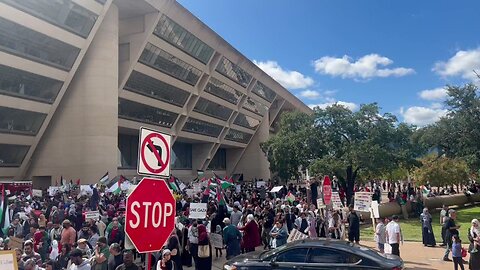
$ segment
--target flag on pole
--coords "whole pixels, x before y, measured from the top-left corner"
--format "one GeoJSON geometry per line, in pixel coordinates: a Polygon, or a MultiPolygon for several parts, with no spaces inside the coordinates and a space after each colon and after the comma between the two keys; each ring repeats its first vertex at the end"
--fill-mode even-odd
{"type": "Polygon", "coordinates": [[[109,179],[109,174],[107,171],[106,174],[99,179],[99,181],[102,185],[106,185],[108,183],[109,179]]]}
{"type": "Polygon", "coordinates": [[[288,202],[293,203],[293,200],[294,202],[296,198],[295,197],[291,192],[288,192],[287,196],[286,197],[287,201],[290,201],[288,202]]]}
{"type": "Polygon", "coordinates": [[[4,236],[6,236],[9,228],[10,226],[10,219],[8,213],[8,199],[5,190],[5,185],[2,185],[2,191],[0,199],[0,227],[2,231],[4,236]]]}
{"type": "Polygon", "coordinates": [[[119,178],[119,180],[113,184],[113,185],[108,188],[107,192],[108,192],[112,193],[116,195],[120,194],[122,190],[121,189],[122,183],[129,179],[127,179],[122,175],[120,175],[119,178]]]}
{"type": "Polygon", "coordinates": [[[197,177],[200,178],[204,176],[204,171],[202,170],[197,170],[197,177]]]}
{"type": "Polygon", "coordinates": [[[218,180],[218,182],[222,189],[227,189],[234,186],[234,184],[230,182],[223,180],[218,180]]]}
{"type": "Polygon", "coordinates": [[[178,192],[180,190],[177,184],[176,179],[172,174],[169,179],[169,185],[172,190],[176,192],[178,192]]]}
{"type": "Polygon", "coordinates": [[[221,205],[226,205],[225,198],[224,200],[224,195],[222,190],[223,189],[218,186],[217,189],[217,200],[220,206],[221,205]]]}

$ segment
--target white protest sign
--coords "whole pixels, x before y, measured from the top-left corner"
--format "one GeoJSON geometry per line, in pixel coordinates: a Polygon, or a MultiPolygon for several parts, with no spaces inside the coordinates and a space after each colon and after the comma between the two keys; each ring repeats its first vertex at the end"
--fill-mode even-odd
{"type": "Polygon", "coordinates": [[[193,197],[194,193],[195,193],[194,190],[195,189],[187,189],[185,190],[186,194],[190,197],[193,197]]]}
{"type": "Polygon", "coordinates": [[[221,234],[211,233],[209,234],[210,238],[210,241],[213,247],[218,248],[223,248],[223,241],[222,236],[221,234]]]}
{"type": "Polygon", "coordinates": [[[283,187],[284,186],[277,186],[273,187],[270,191],[271,193],[275,193],[280,191],[283,187]]]}
{"type": "Polygon", "coordinates": [[[202,191],[202,187],[201,183],[194,183],[193,186],[194,193],[198,193],[202,191]]]}
{"type": "Polygon", "coordinates": [[[372,196],[370,192],[357,192],[355,193],[354,210],[356,211],[365,212],[369,212],[370,207],[372,202],[372,196]]]}
{"type": "Polygon", "coordinates": [[[374,218],[380,218],[379,210],[379,206],[378,201],[374,200],[375,201],[372,201],[371,205],[372,213],[374,218]]]}
{"type": "Polygon", "coordinates": [[[301,232],[296,229],[292,229],[292,231],[290,233],[288,238],[287,239],[287,243],[297,240],[308,238],[309,237],[305,234],[301,232]]]}
{"type": "Polygon", "coordinates": [[[17,270],[18,268],[15,251],[11,250],[12,251],[0,251],[0,261],[1,269],[4,270],[17,270]]]}
{"type": "Polygon", "coordinates": [[[266,182],[264,181],[257,181],[256,183],[256,187],[259,188],[266,185],[266,182]]]}
{"type": "Polygon", "coordinates": [[[343,208],[343,204],[342,203],[339,195],[338,192],[332,192],[332,199],[331,197],[332,206],[334,210],[338,210],[343,208]]]}
{"type": "Polygon", "coordinates": [[[60,188],[56,186],[50,186],[48,189],[49,196],[55,196],[59,191],[60,193],[60,188]]]}
{"type": "Polygon", "coordinates": [[[236,193],[240,193],[241,191],[241,185],[237,184],[235,187],[235,191],[236,193]]]}
{"type": "Polygon", "coordinates": [[[100,211],[88,211],[90,212],[85,212],[85,220],[91,219],[96,220],[98,220],[100,215],[99,212],[100,211]]]}
{"type": "Polygon", "coordinates": [[[324,204],[322,199],[320,198],[318,199],[317,200],[317,209],[325,208],[326,206],[324,204]]]}
{"type": "Polygon", "coordinates": [[[32,195],[35,197],[42,197],[42,190],[36,189],[32,189],[32,195]]]}
{"type": "Polygon", "coordinates": [[[206,203],[191,203],[190,206],[190,211],[189,218],[196,219],[206,219],[207,205],[206,203]]]}
{"type": "Polygon", "coordinates": [[[179,187],[182,192],[186,187],[186,185],[182,182],[180,182],[179,187]]]}

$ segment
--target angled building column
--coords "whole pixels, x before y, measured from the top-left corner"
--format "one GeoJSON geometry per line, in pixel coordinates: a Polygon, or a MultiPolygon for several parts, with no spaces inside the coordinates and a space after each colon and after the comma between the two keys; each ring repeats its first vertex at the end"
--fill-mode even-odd
{"type": "Polygon", "coordinates": [[[28,173],[29,178],[33,177],[47,179],[51,177],[53,183],[62,176],[66,179],[81,179],[81,183],[95,183],[107,170],[115,176],[117,169],[118,112],[118,9],[115,5],[111,5],[93,41],[73,79],[50,124],[49,128],[44,135],[34,156],[34,161],[28,173]]]}

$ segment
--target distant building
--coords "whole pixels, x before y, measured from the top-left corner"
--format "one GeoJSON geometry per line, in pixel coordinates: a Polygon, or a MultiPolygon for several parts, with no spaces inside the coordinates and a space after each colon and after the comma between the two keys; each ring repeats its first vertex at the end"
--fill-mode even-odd
{"type": "Polygon", "coordinates": [[[213,169],[219,175],[244,175],[245,181],[254,177],[268,179],[270,175],[268,161],[258,145],[275,132],[276,122],[283,111],[298,110],[311,113],[309,108],[174,0],[97,0],[0,0],[0,179],[31,179],[36,186],[48,186],[60,179],[81,179],[81,183],[94,183],[108,171],[111,177],[122,174],[128,177],[136,176],[138,132],[141,125],[173,135],[172,162],[173,174],[183,180],[193,179],[203,169],[208,177],[213,169]]]}

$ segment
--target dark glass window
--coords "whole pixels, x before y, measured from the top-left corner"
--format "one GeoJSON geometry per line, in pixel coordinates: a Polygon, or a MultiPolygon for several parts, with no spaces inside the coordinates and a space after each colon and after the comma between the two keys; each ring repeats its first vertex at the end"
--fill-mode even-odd
{"type": "Polygon", "coordinates": [[[258,81],[257,81],[255,85],[252,90],[252,92],[256,94],[260,97],[266,100],[271,103],[275,99],[276,95],[276,93],[272,90],[266,86],[262,83],[258,81]]]}
{"type": "Polygon", "coordinates": [[[125,89],[144,95],[160,100],[164,101],[168,103],[182,107],[185,103],[190,94],[186,91],[143,74],[136,71],[133,71],[125,85],[125,89]]]}
{"type": "Polygon", "coordinates": [[[182,130],[189,132],[200,134],[213,137],[218,137],[223,128],[224,127],[215,124],[200,120],[193,118],[188,118],[182,130]]]}
{"type": "Polygon", "coordinates": [[[192,169],[192,145],[188,143],[175,142],[172,148],[171,159],[172,169],[192,169]]]}
{"type": "Polygon", "coordinates": [[[196,37],[188,31],[163,14],[154,30],[154,34],[176,47],[193,57],[205,64],[208,62],[212,55],[214,50],[209,46],[196,37]]]}
{"type": "Polygon", "coordinates": [[[0,144],[0,167],[18,167],[20,166],[28,151],[30,146],[20,145],[0,144]]]}
{"type": "Polygon", "coordinates": [[[360,257],[352,253],[345,252],[326,248],[312,248],[309,254],[308,262],[313,263],[327,263],[346,264],[357,263],[360,259],[360,257]]]}
{"type": "Polygon", "coordinates": [[[307,255],[308,251],[308,248],[294,248],[281,253],[276,257],[276,261],[279,262],[285,262],[300,263],[304,263],[306,260],[307,255]]]}
{"type": "Polygon", "coordinates": [[[48,0],[0,0],[0,1],[5,3],[39,18],[49,22],[64,29],[84,37],[88,36],[98,16],[87,9],[78,5],[70,0],[54,0],[56,1],[48,0]]]}
{"type": "Polygon", "coordinates": [[[138,121],[169,128],[172,127],[175,121],[178,116],[178,114],[135,102],[123,99],[119,99],[119,117],[131,120],[138,121]]]}
{"type": "Polygon", "coordinates": [[[249,142],[253,134],[247,133],[233,129],[229,129],[225,137],[226,140],[229,140],[238,142],[246,144],[249,142]]]}
{"type": "Polygon", "coordinates": [[[0,132],[5,133],[17,133],[25,135],[36,135],[42,124],[47,115],[45,114],[34,112],[16,109],[4,107],[0,107],[0,132]]]}
{"type": "Polygon", "coordinates": [[[198,69],[192,66],[157,47],[149,43],[148,43],[141,55],[139,61],[158,70],[189,84],[195,86],[199,79],[202,72],[198,69]]]}
{"type": "Polygon", "coordinates": [[[239,113],[235,119],[234,122],[234,124],[248,128],[254,130],[257,128],[261,121],[241,113],[239,113]]]}
{"type": "Polygon", "coordinates": [[[252,76],[244,70],[237,65],[233,63],[229,60],[227,58],[223,57],[216,67],[216,70],[223,75],[244,87],[247,87],[250,82],[252,78],[252,76]]]}
{"type": "Polygon", "coordinates": [[[205,88],[205,91],[229,102],[236,105],[239,101],[242,95],[243,94],[239,91],[225,84],[219,80],[214,78],[215,77],[210,77],[210,79],[205,88]]]}
{"type": "Polygon", "coordinates": [[[210,101],[206,99],[201,97],[197,102],[194,108],[194,111],[214,117],[223,120],[228,120],[228,119],[233,111],[233,110],[230,109],[226,107],[210,101]]]}
{"type": "Polygon", "coordinates": [[[0,65],[0,93],[46,102],[53,103],[57,95],[63,84],[62,82],[56,80],[31,73],[6,66],[0,65]]]}
{"type": "Polygon", "coordinates": [[[267,113],[268,109],[269,108],[265,105],[249,97],[248,97],[242,107],[248,110],[261,116],[263,116],[267,113]]]}
{"type": "Polygon", "coordinates": [[[138,152],[138,139],[139,141],[138,135],[118,134],[118,149],[120,153],[120,163],[121,161],[120,168],[137,168],[138,152]]]}
{"type": "Polygon", "coordinates": [[[2,18],[0,18],[0,50],[46,64],[66,70],[70,70],[78,55],[80,49],[25,27],[2,18]]]}
{"type": "Polygon", "coordinates": [[[226,149],[222,148],[219,148],[216,153],[214,157],[211,160],[211,161],[208,166],[208,169],[213,170],[226,170],[226,149]]]}

